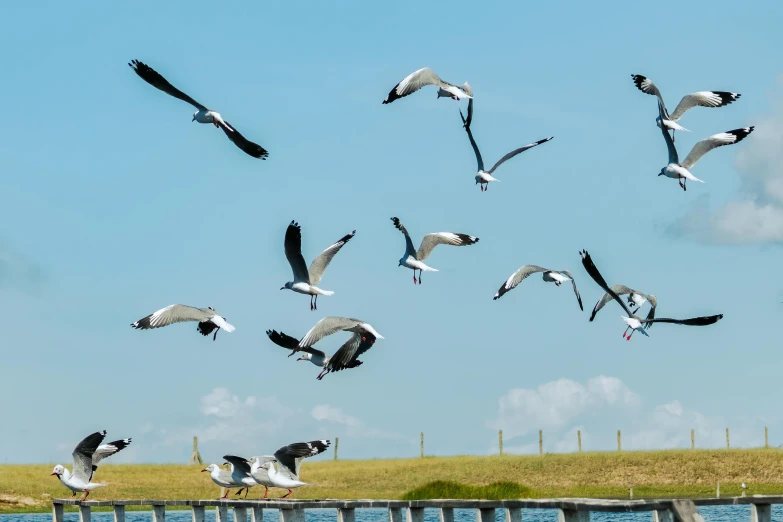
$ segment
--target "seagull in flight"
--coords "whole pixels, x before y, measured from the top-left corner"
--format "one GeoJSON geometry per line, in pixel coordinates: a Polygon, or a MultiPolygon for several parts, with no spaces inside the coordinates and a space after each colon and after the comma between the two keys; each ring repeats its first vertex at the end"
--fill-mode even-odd
{"type": "Polygon", "coordinates": [[[438,87],[437,98],[446,97],[450,97],[455,100],[467,98],[472,98],[472,90],[467,81],[461,87],[444,81],[435,73],[429,68],[425,67],[414,72],[407,76],[392,89],[382,103],[387,105],[398,99],[409,95],[428,85],[433,85],[438,87]]]}
{"type": "Polygon", "coordinates": [[[514,150],[508,153],[504,156],[489,170],[485,170],[484,163],[480,152],[471,132],[470,125],[472,121],[473,105],[473,98],[468,101],[468,116],[466,119],[460,109],[460,113],[463,123],[476,157],[477,163],[477,173],[475,177],[476,184],[480,184],[481,191],[487,191],[489,182],[500,181],[491,175],[498,167],[506,161],[523,152],[553,139],[553,137],[546,138],[514,150]]]}
{"type": "MultiPolygon", "coordinates": [[[[627,303],[629,307],[637,306],[632,313],[636,314],[639,310],[646,302],[650,303],[651,307],[648,313],[646,320],[654,319],[657,305],[657,299],[655,295],[651,294],[645,294],[639,291],[620,284],[615,284],[610,288],[617,296],[627,295],[627,303]]],[[[603,297],[597,302],[591,314],[590,321],[593,321],[597,313],[609,302],[613,300],[613,296],[606,292],[603,297]]],[[[649,328],[652,324],[646,324],[645,329],[649,328]]]]}
{"type": "Polygon", "coordinates": [[[413,280],[415,285],[417,283],[416,270],[419,270],[419,276],[418,283],[421,284],[422,271],[434,271],[439,271],[422,263],[430,254],[436,246],[442,244],[456,246],[463,246],[472,245],[478,242],[479,238],[460,233],[442,232],[426,234],[422,240],[418,250],[414,250],[412,241],[406,229],[397,217],[392,217],[393,225],[405,235],[406,245],[406,250],[398,265],[412,269],[414,271],[413,280]]]}
{"type": "Polygon", "coordinates": [[[330,440],[317,440],[315,441],[293,443],[278,449],[273,456],[259,456],[251,458],[253,476],[259,484],[288,489],[287,494],[279,498],[286,498],[290,496],[293,488],[309,485],[299,479],[301,464],[304,459],[321,454],[329,448],[330,440]],[[277,462],[277,469],[273,466],[277,462]]]}
{"type": "Polygon", "coordinates": [[[72,453],[73,461],[73,471],[71,472],[60,464],[56,465],[50,475],[55,476],[68,488],[73,492],[74,497],[78,491],[86,493],[82,499],[86,499],[91,491],[100,487],[105,487],[106,484],[91,482],[100,461],[121,451],[131,443],[131,438],[114,441],[106,444],[101,444],[106,435],[106,430],[92,434],[81,440],[72,453]]]}
{"type": "Polygon", "coordinates": [[[360,333],[354,333],[332,356],[328,356],[322,351],[310,346],[299,347],[300,341],[283,333],[272,330],[265,331],[272,342],[293,352],[300,351],[305,353],[296,360],[299,361],[309,361],[322,369],[316,380],[320,380],[329,373],[351,368],[356,368],[364,363],[357,358],[372,347],[376,339],[374,335],[368,332],[360,333]]]}
{"type": "Polygon", "coordinates": [[[152,329],[167,326],[175,323],[191,321],[198,321],[197,329],[203,336],[207,336],[214,331],[213,342],[216,338],[217,332],[221,328],[230,333],[234,331],[235,327],[230,324],[211,307],[205,308],[197,308],[185,305],[177,304],[172,304],[130,324],[134,329],[152,329]]]}
{"type": "Polygon", "coordinates": [[[583,310],[583,307],[580,295],[577,289],[575,281],[571,273],[565,270],[561,271],[552,270],[534,265],[524,265],[512,274],[501,286],[493,298],[493,300],[497,300],[509,291],[513,289],[529,276],[535,273],[543,273],[543,280],[546,282],[554,282],[556,286],[560,286],[564,282],[571,281],[574,292],[581,310],[583,310]]]}
{"type": "Polygon", "coordinates": [[[642,320],[633,313],[626,304],[608,285],[596,267],[587,251],[583,250],[580,254],[584,268],[597,284],[618,303],[619,303],[628,316],[621,316],[627,327],[623,335],[626,340],[630,340],[635,331],[639,331],[644,335],[649,337],[649,334],[644,330],[654,323],[670,323],[691,326],[705,326],[713,324],[723,318],[723,314],[699,317],[689,319],[649,318],[642,320]],[[630,328],[632,330],[630,334],[626,334],[630,328]]]}
{"type": "Polygon", "coordinates": [[[264,160],[269,156],[267,150],[255,143],[248,140],[233,126],[229,122],[225,121],[219,113],[209,109],[175,87],[156,71],[145,63],[134,59],[128,64],[139,77],[154,87],[172,96],[188,103],[197,109],[191,120],[206,124],[212,123],[215,127],[221,128],[227,137],[240,149],[252,157],[264,160]]]}
{"type": "Polygon", "coordinates": [[[722,107],[732,103],[741,97],[742,94],[723,91],[700,91],[684,96],[678,104],[674,112],[670,114],[666,109],[661,93],[652,81],[643,75],[631,74],[633,81],[637,88],[642,92],[657,97],[660,104],[663,105],[663,115],[659,116],[656,121],[658,126],[662,126],[672,131],[672,140],[674,140],[674,130],[688,131],[684,127],[680,126],[677,122],[684,114],[688,110],[696,106],[707,107],[722,107]]]}
{"type": "Polygon", "coordinates": [[[326,249],[314,259],[308,269],[301,251],[301,227],[293,220],[287,228],[284,241],[285,255],[293,271],[294,281],[286,282],[280,290],[288,289],[295,292],[311,296],[310,310],[317,310],[317,295],[333,295],[333,291],[322,290],[316,286],[322,277],[325,270],[335,255],[355,234],[355,230],[344,236],[326,249]]]}
{"type": "MultiPolygon", "coordinates": [[[[701,179],[695,177],[690,171],[700,158],[712,150],[722,146],[735,144],[746,138],[755,129],[754,125],[713,135],[697,143],[681,163],[674,143],[666,128],[661,127],[662,134],[666,142],[668,151],[668,163],[657,176],[665,176],[673,179],[677,179],[680,186],[685,192],[686,189],[686,180],[690,180],[704,183],[701,179]]],[[[664,106],[659,102],[659,110],[660,118],[664,115],[664,106]]]]}

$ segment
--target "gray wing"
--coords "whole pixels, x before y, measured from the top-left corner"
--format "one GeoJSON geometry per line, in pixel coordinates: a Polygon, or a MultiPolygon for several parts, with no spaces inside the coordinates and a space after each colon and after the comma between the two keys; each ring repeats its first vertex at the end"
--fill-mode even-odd
{"type": "Polygon", "coordinates": [[[448,232],[441,232],[437,233],[431,233],[425,235],[416,253],[417,260],[423,260],[427,258],[435,247],[441,244],[456,246],[465,246],[472,245],[478,242],[479,238],[465,234],[448,232]]]}
{"type": "Polygon", "coordinates": [[[153,69],[144,63],[134,59],[128,64],[136,73],[140,77],[145,81],[154,87],[172,96],[188,103],[200,110],[207,111],[207,108],[176,88],[161,75],[153,69]]]}
{"type": "MultiPolygon", "coordinates": [[[[601,309],[609,302],[613,300],[613,296],[607,292],[602,297],[596,304],[591,314],[589,321],[593,321],[597,313],[601,309]]],[[[611,288],[615,295],[625,295],[629,294],[633,292],[639,293],[632,289],[620,284],[615,284],[611,288]]]]}
{"type": "Polygon", "coordinates": [[[274,455],[278,462],[279,468],[293,479],[298,479],[301,462],[304,458],[315,456],[323,452],[330,446],[330,440],[318,440],[316,441],[295,443],[282,447],[276,451],[274,455]]]}
{"type": "Polygon", "coordinates": [[[580,310],[583,310],[582,300],[577,288],[574,277],[573,277],[569,271],[563,270],[565,271],[560,271],[560,273],[571,279],[572,283],[573,290],[578,301],[579,307],[580,305],[580,310]]]}
{"type": "Polygon", "coordinates": [[[548,269],[535,265],[524,265],[512,274],[501,286],[493,298],[493,300],[497,300],[506,293],[514,288],[532,274],[542,272],[548,271],[548,269]]]}
{"type": "Polygon", "coordinates": [[[663,111],[666,117],[662,119],[669,119],[663,99],[661,93],[652,81],[646,77],[641,75],[632,74],[632,78],[634,83],[639,90],[647,94],[656,96],[658,98],[659,102],[663,108],[663,111]]]}
{"type": "Polygon", "coordinates": [[[93,455],[93,466],[97,466],[100,461],[110,456],[115,454],[124,449],[132,442],[132,438],[128,438],[111,442],[98,446],[98,447],[93,455]]]}
{"type": "Polygon", "coordinates": [[[270,340],[279,346],[294,351],[301,351],[315,355],[326,356],[324,352],[309,346],[299,348],[299,340],[283,333],[272,330],[267,330],[266,333],[269,336],[270,340]]]}
{"type": "Polygon", "coordinates": [[[430,69],[425,67],[414,72],[407,76],[394,87],[389,93],[383,103],[384,105],[411,94],[428,85],[435,85],[439,86],[445,83],[430,69]]]}
{"type": "Polygon", "coordinates": [[[159,310],[131,324],[131,326],[137,329],[150,329],[168,326],[168,325],[181,322],[195,321],[199,322],[206,321],[217,315],[216,311],[209,309],[202,309],[180,304],[174,304],[159,310]]]}
{"type": "Polygon", "coordinates": [[[413,246],[412,241],[405,227],[397,217],[392,217],[391,219],[395,227],[402,232],[405,237],[406,243],[406,255],[411,255],[416,256],[416,252],[413,246]]]}
{"type": "Polygon", "coordinates": [[[524,146],[520,148],[514,150],[508,153],[499,160],[487,173],[492,174],[501,164],[519,154],[529,149],[552,140],[554,137],[549,137],[530,144],[524,146]]]}
{"type": "Polygon", "coordinates": [[[251,467],[249,461],[246,459],[241,457],[229,455],[222,456],[228,462],[233,465],[234,469],[240,472],[249,476],[251,473],[251,467]]]}
{"type": "Polygon", "coordinates": [[[355,230],[344,236],[326,249],[313,260],[309,269],[309,277],[311,285],[317,285],[322,277],[325,270],[338,251],[355,235],[356,231],[355,230]]]}
{"type": "Polygon", "coordinates": [[[663,135],[667,145],[668,155],[668,164],[679,164],[679,159],[677,151],[672,139],[667,129],[663,123],[663,119],[666,119],[665,114],[665,109],[660,101],[658,105],[659,111],[659,117],[661,121],[659,126],[663,135]]]}
{"type": "Polygon", "coordinates": [[[329,360],[328,366],[330,371],[336,372],[344,369],[353,367],[352,363],[360,356],[371,348],[376,340],[375,336],[368,332],[362,333],[354,333],[348,341],[341,346],[329,360]]]}
{"type": "Polygon", "coordinates": [[[301,251],[301,227],[293,220],[287,228],[284,241],[285,255],[292,269],[294,278],[294,282],[299,282],[310,283],[309,272],[301,251]]]}
{"type": "Polygon", "coordinates": [[[472,104],[473,100],[472,97],[469,101],[468,112],[468,117],[469,118],[465,119],[460,109],[460,115],[461,117],[470,142],[475,154],[477,162],[477,171],[484,171],[484,165],[482,157],[479,149],[472,135],[472,131],[470,129],[470,123],[472,119],[472,104]]]}
{"type": "Polygon", "coordinates": [[[627,305],[608,285],[594,264],[589,253],[585,250],[581,250],[580,254],[583,266],[594,281],[620,305],[627,314],[628,317],[634,317],[627,305]]]}
{"type": "Polygon", "coordinates": [[[328,316],[319,321],[300,341],[299,346],[304,347],[312,346],[321,339],[336,332],[348,330],[364,322],[357,319],[333,316],[328,316]]]}
{"type": "Polygon", "coordinates": [[[685,112],[690,109],[697,106],[706,107],[722,107],[735,101],[741,97],[742,94],[722,91],[701,91],[684,96],[670,116],[670,119],[675,121],[682,117],[685,112]]]}
{"type": "Polygon", "coordinates": [[[73,476],[78,480],[84,483],[89,483],[93,472],[93,456],[96,451],[105,437],[107,431],[102,431],[93,433],[85,438],[77,445],[72,454],[73,460],[73,476]]]}
{"type": "Polygon", "coordinates": [[[741,141],[753,131],[755,127],[751,126],[713,135],[708,138],[701,141],[696,144],[685,159],[680,165],[688,170],[703,156],[710,151],[716,148],[737,143],[741,141]]]}
{"type": "MultiPolygon", "coordinates": [[[[269,487],[273,486],[269,478],[267,470],[263,469],[258,469],[255,473],[251,473],[251,475],[259,484],[269,486],[269,487]]],[[[261,465],[262,465],[268,462],[274,462],[276,459],[272,456],[262,456],[258,457],[252,457],[253,459],[258,458],[261,465]]]]}

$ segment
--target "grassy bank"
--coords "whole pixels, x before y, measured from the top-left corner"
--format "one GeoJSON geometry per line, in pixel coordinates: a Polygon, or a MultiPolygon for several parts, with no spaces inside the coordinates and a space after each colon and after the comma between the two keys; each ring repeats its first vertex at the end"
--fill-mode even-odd
{"type": "MultiPolygon", "coordinates": [[[[759,449],[566,454],[538,456],[468,457],[431,457],[426,459],[304,462],[301,477],[314,485],[294,491],[294,498],[382,498],[386,499],[515,495],[534,498],[574,496],[587,497],[627,498],[629,485],[633,484],[635,498],[652,497],[687,497],[714,496],[716,483],[720,480],[722,496],[739,495],[742,481],[749,485],[748,494],[783,494],[783,451],[759,449]],[[431,483],[444,480],[469,487],[431,483]]],[[[105,465],[101,466],[95,479],[109,484],[108,488],[98,490],[89,498],[97,500],[128,498],[164,499],[215,499],[220,491],[198,467],[178,465],[105,465]]],[[[23,512],[48,511],[51,497],[65,497],[71,494],[55,477],[49,477],[53,465],[0,465],[0,512],[23,512]]],[[[262,488],[251,489],[251,497],[259,497],[262,488]]]]}

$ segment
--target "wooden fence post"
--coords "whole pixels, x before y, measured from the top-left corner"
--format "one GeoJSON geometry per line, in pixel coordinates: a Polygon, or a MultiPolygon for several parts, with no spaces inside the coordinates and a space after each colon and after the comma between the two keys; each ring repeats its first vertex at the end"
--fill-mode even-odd
{"type": "Polygon", "coordinates": [[[765,435],[765,446],[763,446],[767,449],[769,448],[768,435],[768,428],[766,425],[764,429],[765,435]]]}
{"type": "Polygon", "coordinates": [[[196,464],[203,465],[203,461],[198,450],[198,439],[195,435],[193,438],[193,452],[187,465],[192,465],[196,464]]]}
{"type": "Polygon", "coordinates": [[[539,430],[539,455],[543,455],[543,431],[541,430],[539,430]]]}
{"type": "Polygon", "coordinates": [[[420,432],[420,458],[424,458],[424,433],[422,432],[420,432]]]}
{"type": "Polygon", "coordinates": [[[582,451],[582,443],[581,430],[578,430],[577,432],[578,444],[578,452],[581,453],[582,451]]]}
{"type": "Polygon", "coordinates": [[[499,430],[499,453],[502,457],[503,454],[503,429],[499,430]]]}
{"type": "Polygon", "coordinates": [[[730,449],[730,437],[729,428],[726,428],[726,442],[727,450],[730,449]]]}
{"type": "Polygon", "coordinates": [[[622,451],[621,440],[621,430],[618,429],[617,432],[617,451],[620,452],[622,451]]]}
{"type": "Polygon", "coordinates": [[[691,449],[695,449],[695,430],[693,429],[691,429],[691,449]]]}

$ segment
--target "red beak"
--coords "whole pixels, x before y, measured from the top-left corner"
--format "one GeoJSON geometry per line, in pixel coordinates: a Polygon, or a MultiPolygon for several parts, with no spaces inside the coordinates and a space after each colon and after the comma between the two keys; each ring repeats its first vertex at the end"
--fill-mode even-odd
{"type": "Polygon", "coordinates": [[[208,470],[207,469],[203,469],[203,470],[200,471],[202,472],[207,472],[208,470]]]}

